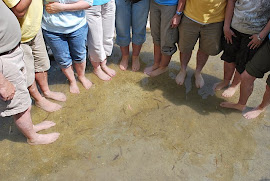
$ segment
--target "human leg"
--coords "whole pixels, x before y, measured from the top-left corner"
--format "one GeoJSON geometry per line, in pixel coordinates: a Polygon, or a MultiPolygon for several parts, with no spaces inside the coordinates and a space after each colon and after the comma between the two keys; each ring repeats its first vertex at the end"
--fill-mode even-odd
{"type": "Polygon", "coordinates": [[[153,65],[146,68],[145,67],[144,73],[148,74],[149,75],[151,71],[152,71],[158,68],[161,61],[161,55],[162,57],[161,50],[161,39],[160,35],[161,31],[160,32],[161,26],[161,12],[160,8],[158,4],[151,0],[150,5],[150,19],[151,35],[153,39],[154,49],[154,63],[153,65]]]}
{"type": "Polygon", "coordinates": [[[235,63],[231,62],[233,63],[231,63],[224,61],[224,77],[222,81],[218,83],[215,84],[213,88],[215,91],[220,90],[228,86],[229,86],[230,82],[235,71],[235,63]]]}
{"type": "Polygon", "coordinates": [[[265,109],[270,103],[270,89],[269,85],[266,85],[266,89],[261,104],[252,110],[248,112],[243,115],[246,119],[252,119],[258,117],[261,113],[265,111],[265,109]]]}
{"type": "Polygon", "coordinates": [[[133,48],[132,55],[132,71],[138,71],[140,68],[139,54],[142,46],[142,43],[141,45],[137,45],[133,43],[132,44],[132,50],[133,48]]]}
{"type": "Polygon", "coordinates": [[[247,71],[244,71],[241,75],[241,81],[242,79],[240,86],[240,95],[238,103],[224,102],[221,103],[220,106],[223,107],[235,109],[242,111],[243,111],[246,106],[247,101],[251,94],[253,90],[254,80],[255,82],[256,77],[254,77],[248,74],[247,71]]]}
{"type": "Polygon", "coordinates": [[[105,73],[111,77],[115,76],[116,74],[116,72],[112,69],[107,66],[107,59],[103,60],[105,61],[102,61],[100,65],[102,69],[105,73]]]}
{"type": "Polygon", "coordinates": [[[27,138],[27,142],[32,145],[47,144],[49,144],[57,140],[60,134],[58,133],[40,134],[36,133],[35,129],[37,130],[40,129],[38,125],[34,130],[34,127],[32,123],[30,111],[30,106],[27,110],[21,113],[14,115],[15,124],[19,129],[27,138]]]}
{"type": "Polygon", "coordinates": [[[183,85],[183,83],[184,83],[187,72],[186,73],[187,66],[190,60],[192,53],[193,52],[188,53],[184,53],[180,52],[180,59],[181,67],[180,71],[176,77],[176,79],[175,79],[177,84],[179,85],[183,85]]]}
{"type": "Polygon", "coordinates": [[[121,0],[116,0],[116,22],[115,20],[116,26],[116,44],[120,46],[121,53],[122,55],[121,60],[119,65],[120,69],[125,71],[126,70],[128,66],[129,56],[129,45],[131,40],[130,36],[131,16],[131,5],[129,1],[121,0]]]}
{"type": "Polygon", "coordinates": [[[40,30],[36,36],[32,41],[31,45],[32,53],[34,58],[35,76],[36,83],[38,84],[41,90],[46,98],[50,98],[59,101],[64,101],[66,100],[66,96],[62,93],[58,92],[54,92],[49,89],[48,83],[48,79],[47,72],[50,67],[50,61],[47,52],[43,37],[42,31],[40,30]]]}
{"type": "Polygon", "coordinates": [[[80,81],[85,88],[86,89],[90,89],[92,85],[92,82],[88,79],[85,77],[85,75],[86,61],[85,61],[78,63],[74,63],[74,67],[77,73],[79,81],[80,81]]]}
{"type": "Polygon", "coordinates": [[[223,97],[232,97],[235,93],[237,90],[239,86],[241,81],[241,77],[240,73],[236,70],[234,74],[234,77],[232,82],[230,86],[230,87],[225,90],[224,91],[222,94],[223,97]]]}
{"type": "Polygon", "coordinates": [[[66,68],[61,68],[62,71],[69,81],[70,86],[69,87],[70,92],[75,94],[79,94],[80,93],[79,88],[77,84],[73,69],[73,66],[72,65],[66,68]]]}
{"type": "Polygon", "coordinates": [[[201,25],[191,20],[185,16],[183,16],[179,26],[178,28],[179,30],[179,40],[180,60],[181,68],[176,78],[176,83],[180,85],[183,85],[184,81],[185,81],[186,73],[187,66],[190,60],[192,54],[192,50],[193,50],[196,43],[199,37],[199,36],[201,25]]]}
{"type": "Polygon", "coordinates": [[[162,54],[161,57],[161,61],[158,68],[152,71],[148,74],[149,76],[154,77],[166,72],[171,59],[171,56],[169,55],[162,54]]]}
{"type": "Polygon", "coordinates": [[[201,74],[201,72],[206,63],[208,59],[209,55],[205,53],[199,49],[197,53],[197,61],[195,73],[195,84],[197,88],[202,88],[204,85],[204,80],[201,74]]]}

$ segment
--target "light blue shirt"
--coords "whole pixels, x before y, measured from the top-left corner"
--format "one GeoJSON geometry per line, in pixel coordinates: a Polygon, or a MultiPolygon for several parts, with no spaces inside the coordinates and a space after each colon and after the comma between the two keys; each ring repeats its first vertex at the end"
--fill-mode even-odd
{"type": "Polygon", "coordinates": [[[98,5],[102,5],[107,3],[111,0],[94,0],[93,5],[94,6],[98,5]]]}
{"type": "MultiPolygon", "coordinates": [[[[45,9],[45,5],[43,9],[43,14],[42,23],[41,25],[44,30],[56,33],[68,34],[77,30],[86,24],[86,21],[85,14],[84,10],[74,11],[61,12],[54,14],[49,14],[45,9]]],[[[44,0],[44,5],[50,2],[57,2],[65,4],[78,2],[80,0],[44,0]]],[[[83,0],[86,1],[91,7],[93,3],[93,0],[83,0]]]]}
{"type": "Polygon", "coordinates": [[[170,5],[168,6],[177,5],[178,4],[178,0],[155,0],[155,2],[161,5],[170,5]]]}

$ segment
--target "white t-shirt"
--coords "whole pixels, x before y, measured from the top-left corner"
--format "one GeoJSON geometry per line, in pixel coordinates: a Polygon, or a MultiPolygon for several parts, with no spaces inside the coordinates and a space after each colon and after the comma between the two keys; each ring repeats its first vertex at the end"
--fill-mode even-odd
{"type": "Polygon", "coordinates": [[[270,19],[270,0],[237,0],[235,4],[234,13],[231,25],[232,27],[233,28],[242,33],[249,34],[258,34],[265,26],[270,19]]]}

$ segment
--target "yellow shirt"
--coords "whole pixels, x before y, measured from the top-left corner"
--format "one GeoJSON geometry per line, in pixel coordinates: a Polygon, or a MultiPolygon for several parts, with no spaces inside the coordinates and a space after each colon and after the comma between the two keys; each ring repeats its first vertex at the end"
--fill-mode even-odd
{"type": "MultiPolygon", "coordinates": [[[[41,23],[43,11],[43,0],[32,0],[32,1],[26,13],[23,18],[18,18],[20,24],[21,30],[21,34],[22,34],[21,38],[21,42],[23,43],[31,41],[37,34],[41,27],[41,23]]],[[[20,0],[3,0],[9,8],[12,8],[18,4],[20,0]]]]}
{"type": "Polygon", "coordinates": [[[226,5],[227,4],[227,0],[187,0],[186,3],[184,13],[185,15],[193,20],[197,21],[199,23],[205,24],[221,22],[224,21],[226,5]]]}

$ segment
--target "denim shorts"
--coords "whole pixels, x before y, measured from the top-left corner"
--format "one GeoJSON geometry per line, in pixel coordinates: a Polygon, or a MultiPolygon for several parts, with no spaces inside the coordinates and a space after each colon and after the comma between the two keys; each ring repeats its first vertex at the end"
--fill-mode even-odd
{"type": "Polygon", "coordinates": [[[149,11],[149,0],[142,0],[138,2],[133,4],[129,1],[123,0],[116,0],[116,35],[117,33],[116,40],[116,44],[123,47],[129,45],[131,41],[135,44],[137,45],[141,45],[145,42],[146,38],[146,29],[147,19],[149,11]],[[132,26],[132,40],[130,34],[130,29],[132,26]]]}
{"type": "Polygon", "coordinates": [[[43,29],[43,33],[45,40],[47,44],[51,49],[53,53],[54,57],[56,61],[61,67],[62,68],[67,68],[72,65],[72,61],[74,61],[74,63],[81,63],[85,61],[86,61],[86,45],[88,29],[88,25],[86,23],[84,26],[75,31],[71,33],[65,34],[51,32],[43,29]]]}

